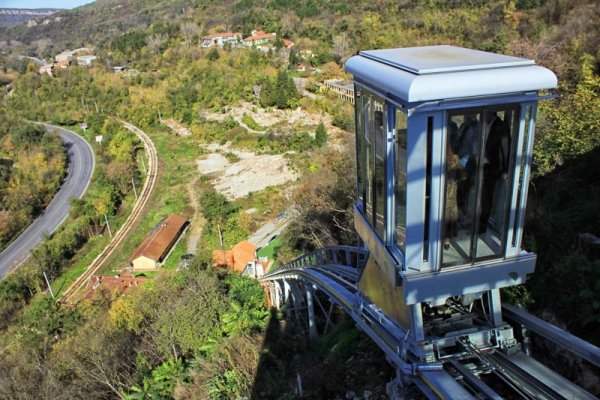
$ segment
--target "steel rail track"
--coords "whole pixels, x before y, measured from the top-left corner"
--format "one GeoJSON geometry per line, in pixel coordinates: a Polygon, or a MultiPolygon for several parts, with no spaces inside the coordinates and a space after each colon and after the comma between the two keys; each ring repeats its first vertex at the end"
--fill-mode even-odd
{"type": "Polygon", "coordinates": [[[360,266],[337,258],[337,252],[344,252],[348,261],[351,248],[331,247],[317,250],[296,259],[266,274],[260,281],[301,280],[326,294],[332,302],[341,307],[356,323],[384,352],[390,362],[405,373],[412,376],[412,381],[429,400],[484,399],[498,400],[502,398],[545,399],[551,400],[568,399],[597,399],[592,395],[532,358],[517,350],[508,355],[497,349],[481,350],[467,340],[463,342],[465,348],[463,353],[436,363],[409,363],[401,357],[403,346],[400,328],[358,292],[357,284],[360,266]],[[494,382],[492,388],[459,362],[466,355],[478,359],[487,369],[488,377],[494,382]],[[512,397],[503,397],[509,391],[512,397]],[[502,391],[502,394],[496,393],[495,389],[502,391]],[[454,370],[454,375],[448,372],[454,370]]]}
{"type": "Polygon", "coordinates": [[[155,187],[157,179],[158,163],[158,158],[156,148],[154,144],[147,134],[137,127],[125,121],[117,119],[127,129],[138,136],[144,145],[148,158],[148,162],[145,182],[131,213],[125,222],[115,234],[110,242],[105,248],[92,262],[80,277],[75,280],[65,291],[59,301],[62,304],[73,304],[77,302],[76,296],[82,288],[86,285],[88,281],[103,265],[106,260],[112,255],[115,250],[124,240],[140,217],[155,187]]]}

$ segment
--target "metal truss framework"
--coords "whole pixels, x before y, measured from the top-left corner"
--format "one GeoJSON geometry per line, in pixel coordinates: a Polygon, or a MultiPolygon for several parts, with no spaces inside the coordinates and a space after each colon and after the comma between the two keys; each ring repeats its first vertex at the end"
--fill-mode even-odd
{"type": "MultiPolygon", "coordinates": [[[[450,360],[445,364],[435,360],[420,360],[413,355],[408,339],[410,333],[389,318],[375,305],[359,293],[357,285],[361,270],[368,257],[368,250],[347,246],[333,246],[319,249],[298,258],[266,274],[261,280],[274,306],[280,308],[285,305],[285,312],[307,326],[310,339],[318,336],[314,308],[315,302],[326,317],[325,330],[331,325],[330,316],[333,305],[337,305],[354,320],[358,328],[367,334],[381,349],[390,363],[396,368],[397,378],[393,384],[402,386],[409,383],[416,385],[429,399],[479,399],[458,382],[456,373],[450,374],[448,364],[472,387],[485,398],[499,398],[494,391],[455,361],[450,360]],[[328,312],[315,294],[317,290],[323,292],[331,302],[328,312]]],[[[594,399],[594,397],[520,351],[516,357],[485,356],[491,363],[505,369],[517,379],[520,373],[526,383],[529,376],[536,374],[537,382],[541,380],[549,398],[569,398],[594,399]]],[[[516,308],[504,305],[505,317],[511,319],[522,333],[528,329],[550,339],[597,365],[600,358],[600,349],[575,338],[571,335],[516,308]]],[[[525,386],[517,388],[524,393],[533,390],[525,386]]]]}

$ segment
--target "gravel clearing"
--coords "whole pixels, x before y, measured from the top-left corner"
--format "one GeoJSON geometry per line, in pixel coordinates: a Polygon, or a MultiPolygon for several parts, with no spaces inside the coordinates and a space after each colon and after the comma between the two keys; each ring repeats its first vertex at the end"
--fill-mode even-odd
{"type": "Polygon", "coordinates": [[[258,155],[254,153],[230,149],[228,144],[222,146],[213,144],[203,147],[211,153],[197,161],[199,172],[205,175],[212,175],[212,183],[216,190],[231,200],[243,197],[253,192],[261,191],[271,186],[282,185],[296,180],[299,176],[287,166],[287,161],[284,155],[258,155]],[[234,153],[241,160],[232,163],[221,153],[226,152],[234,153]]]}

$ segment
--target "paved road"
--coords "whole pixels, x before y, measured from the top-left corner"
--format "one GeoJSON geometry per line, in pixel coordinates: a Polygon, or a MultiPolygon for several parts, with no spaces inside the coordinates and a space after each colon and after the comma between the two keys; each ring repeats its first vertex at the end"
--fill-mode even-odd
{"type": "Polygon", "coordinates": [[[44,212],[14,241],[0,254],[0,279],[4,278],[8,273],[22,263],[29,255],[31,250],[43,241],[44,235],[53,233],[67,217],[71,206],[70,200],[75,197],[81,198],[86,191],[95,166],[95,161],[92,149],[86,141],[75,133],[62,128],[44,125],[46,130],[57,130],[68,150],[68,171],[62,186],[44,212]]]}

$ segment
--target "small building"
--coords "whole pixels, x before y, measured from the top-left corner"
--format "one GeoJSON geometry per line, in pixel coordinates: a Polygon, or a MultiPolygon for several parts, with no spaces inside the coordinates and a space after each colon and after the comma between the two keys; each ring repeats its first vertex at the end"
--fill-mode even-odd
{"type": "Polygon", "coordinates": [[[230,250],[213,250],[213,255],[212,257],[214,261],[213,266],[225,266],[239,273],[242,273],[246,267],[248,263],[255,260],[256,246],[252,243],[246,240],[237,244],[230,250]]]}
{"type": "Polygon", "coordinates": [[[96,61],[97,57],[98,56],[92,55],[82,55],[84,56],[79,56],[77,57],[77,61],[78,65],[83,66],[92,66],[95,59],[96,61]]]}
{"type": "Polygon", "coordinates": [[[144,271],[155,270],[162,264],[189,224],[187,220],[183,217],[178,215],[171,215],[162,221],[151,233],[131,256],[130,261],[133,271],[144,271]]]}
{"type": "Polygon", "coordinates": [[[331,79],[329,80],[325,80],[324,83],[325,88],[330,91],[337,95],[337,97],[343,100],[354,104],[354,85],[351,83],[347,84],[342,80],[331,79]]]}
{"type": "Polygon", "coordinates": [[[265,273],[269,271],[273,264],[273,261],[269,261],[267,257],[259,257],[252,261],[248,262],[242,273],[242,276],[246,276],[251,278],[258,279],[262,277],[265,273]]]}
{"type": "Polygon", "coordinates": [[[214,46],[223,47],[227,43],[234,45],[238,44],[242,37],[242,33],[225,32],[223,33],[219,33],[206,36],[202,38],[202,47],[206,48],[214,46]]]}
{"type": "Polygon", "coordinates": [[[246,38],[241,41],[244,46],[257,46],[265,44],[272,40],[276,37],[276,33],[266,33],[263,31],[259,31],[253,30],[251,36],[246,38]]]}
{"type": "Polygon", "coordinates": [[[74,61],[74,52],[72,51],[64,51],[55,56],[55,61],[58,63],[70,62],[74,61]]]}
{"type": "Polygon", "coordinates": [[[88,282],[83,298],[90,300],[95,299],[99,291],[118,292],[123,293],[134,287],[140,286],[149,279],[144,276],[136,276],[128,272],[123,272],[113,275],[92,276],[88,282]]]}

